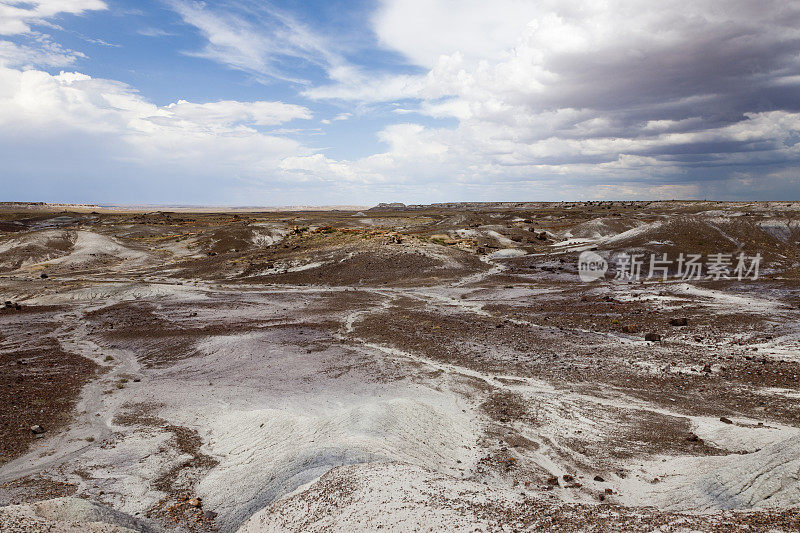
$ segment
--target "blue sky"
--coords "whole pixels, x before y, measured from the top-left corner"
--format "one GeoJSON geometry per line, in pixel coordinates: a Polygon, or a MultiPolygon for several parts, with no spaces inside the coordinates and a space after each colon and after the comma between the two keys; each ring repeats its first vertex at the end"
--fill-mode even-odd
{"type": "Polygon", "coordinates": [[[800,188],[800,5],[796,2],[701,1],[646,5],[636,1],[424,0],[301,1],[87,0],[0,0],[0,175],[6,200],[118,203],[275,205],[372,204],[381,201],[423,202],[481,200],[649,199],[655,198],[798,199],[800,188]]]}

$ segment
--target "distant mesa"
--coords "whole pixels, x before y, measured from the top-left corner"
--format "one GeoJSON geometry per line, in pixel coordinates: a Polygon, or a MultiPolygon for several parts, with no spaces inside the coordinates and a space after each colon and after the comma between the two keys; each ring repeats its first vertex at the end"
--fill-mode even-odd
{"type": "Polygon", "coordinates": [[[406,205],[400,202],[386,203],[381,202],[376,206],[370,209],[371,210],[381,211],[392,210],[406,210],[406,205]]]}

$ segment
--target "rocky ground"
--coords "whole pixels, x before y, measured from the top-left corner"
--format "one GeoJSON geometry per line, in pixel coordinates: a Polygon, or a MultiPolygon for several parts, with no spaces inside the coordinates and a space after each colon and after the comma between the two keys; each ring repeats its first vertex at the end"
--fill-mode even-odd
{"type": "Polygon", "coordinates": [[[161,212],[14,204],[0,207],[0,531],[340,531],[407,530],[522,531],[798,531],[800,516],[800,203],[591,202],[587,203],[454,204],[427,206],[383,205],[372,209],[287,212],[161,212]],[[675,258],[680,254],[733,254],[728,278],[683,279],[674,263],[656,277],[644,279],[651,256],[675,258]],[[600,281],[582,282],[578,274],[578,255],[591,250],[607,259],[611,269],[600,281]],[[642,254],[644,278],[617,278],[622,253],[642,254]],[[758,280],[732,275],[739,254],[762,257],[758,280]]]}

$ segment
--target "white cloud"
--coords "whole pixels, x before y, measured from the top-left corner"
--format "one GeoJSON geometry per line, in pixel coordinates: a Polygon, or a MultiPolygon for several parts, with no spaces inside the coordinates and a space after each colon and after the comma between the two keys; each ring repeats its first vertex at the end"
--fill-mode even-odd
{"type": "Polygon", "coordinates": [[[280,62],[287,58],[299,59],[326,69],[334,67],[344,61],[338,55],[330,51],[331,47],[326,40],[289,15],[262,3],[255,2],[214,6],[192,0],[169,0],[170,5],[182,18],[185,23],[197,28],[208,41],[203,50],[186,53],[221,63],[242,71],[287,81],[306,83],[303,79],[281,67],[280,62]]]}
{"type": "Polygon", "coordinates": [[[107,9],[107,5],[101,0],[11,0],[0,1],[0,35],[11,35],[29,33],[33,24],[40,24],[47,19],[63,14],[69,14],[78,15],[91,10],[100,10],[107,9]]]}
{"type": "Polygon", "coordinates": [[[285,179],[279,163],[287,157],[311,155],[313,151],[291,138],[258,131],[257,127],[281,124],[297,119],[309,119],[312,115],[308,108],[276,102],[244,102],[228,101],[205,103],[180,102],[160,107],[149,102],[128,86],[111,80],[95,79],[83,74],[63,72],[55,76],[41,71],[0,68],[0,156],[4,161],[4,174],[43,177],[82,174],[96,178],[106,172],[110,172],[108,187],[125,185],[112,177],[136,172],[128,181],[155,191],[181,183],[186,194],[197,192],[184,188],[208,179],[216,181],[211,190],[233,180],[272,183],[285,179]],[[53,155],[77,143],[75,153],[53,155]]]}
{"type": "Polygon", "coordinates": [[[151,27],[147,27],[141,29],[137,31],[138,34],[143,36],[156,38],[165,37],[175,36],[178,34],[171,32],[158,28],[151,27]]]}
{"type": "Polygon", "coordinates": [[[312,115],[310,110],[304,107],[280,102],[259,101],[253,102],[223,101],[199,104],[181,100],[176,103],[170,104],[163,110],[169,113],[169,118],[198,124],[228,127],[238,124],[248,124],[260,126],[269,126],[281,124],[296,119],[311,119],[312,115]]]}
{"type": "Polygon", "coordinates": [[[335,122],[344,121],[348,120],[353,117],[353,114],[348,112],[339,113],[330,119],[323,119],[319,122],[324,125],[329,125],[335,122]]]}
{"type": "Polygon", "coordinates": [[[540,3],[527,0],[496,0],[489,2],[482,0],[384,0],[374,17],[373,24],[379,40],[384,46],[402,52],[413,64],[431,68],[435,66],[442,55],[462,54],[473,60],[498,58],[508,52],[528,23],[541,13],[540,3]]]}
{"type": "Polygon", "coordinates": [[[386,102],[396,102],[394,112],[384,114],[402,123],[385,125],[375,135],[385,148],[371,155],[351,159],[323,154],[290,137],[294,129],[264,130],[314,115],[307,107],[279,102],[186,102],[157,106],[124,84],[74,73],[48,74],[35,68],[69,65],[81,56],[31,29],[55,16],[106,8],[99,0],[0,2],[0,33],[24,35],[25,44],[0,41],[0,157],[15,175],[127,175],[129,183],[183,184],[178,193],[201,190],[186,184],[220,182],[245,190],[319,187],[310,201],[329,202],[321,194],[340,185],[393,193],[384,199],[415,201],[474,199],[707,196],[796,189],[800,152],[800,113],[795,96],[800,88],[800,5],[776,1],[685,0],[644,5],[636,0],[529,0],[383,0],[372,21],[379,42],[419,68],[419,74],[389,73],[349,64],[334,41],[316,33],[292,17],[256,0],[226,3],[168,0],[176,12],[208,41],[203,48],[189,52],[255,75],[304,83],[301,95],[312,99],[347,101],[356,112],[328,116],[321,124],[361,118],[386,102]],[[324,70],[331,82],[313,87],[303,76],[309,67],[324,70]],[[432,126],[443,118],[455,127],[432,126]]]}
{"type": "Polygon", "coordinates": [[[425,77],[413,75],[372,75],[357,69],[348,69],[347,72],[333,71],[329,74],[337,83],[312,87],[301,92],[306,97],[317,100],[325,99],[355,101],[369,103],[390,101],[408,98],[420,98],[424,96],[425,84],[425,77]]]}
{"type": "Polygon", "coordinates": [[[7,0],[0,3],[0,35],[13,36],[21,36],[28,39],[29,44],[16,43],[6,40],[0,40],[0,66],[30,68],[37,67],[61,67],[71,65],[76,59],[86,57],[80,52],[70,50],[53,41],[49,35],[33,30],[31,25],[53,25],[47,20],[62,14],[78,15],[91,10],[100,10],[108,8],[102,0],[41,0],[27,1],[7,0]]]}
{"type": "Polygon", "coordinates": [[[293,156],[283,159],[280,164],[281,170],[286,171],[304,181],[310,180],[349,181],[360,180],[356,173],[348,162],[339,162],[333,161],[320,154],[314,154],[307,156],[293,156]]]}
{"type": "Polygon", "coordinates": [[[800,5],[771,0],[761,3],[702,0],[643,5],[638,1],[545,0],[538,2],[500,0],[490,3],[473,0],[384,0],[373,21],[380,42],[428,71],[420,75],[375,75],[359,72],[336,83],[305,90],[305,96],[367,104],[417,99],[414,111],[435,118],[455,118],[456,128],[388,127],[378,135],[390,148],[384,153],[348,163],[365,179],[379,175],[386,179],[442,180],[457,183],[485,183],[487,178],[509,186],[529,186],[533,181],[564,192],[578,185],[599,193],[598,179],[626,194],[696,194],[714,189],[726,194],[725,183],[740,165],[758,174],[757,166],[790,167],[800,164],[800,125],[796,97],[800,82],[793,74],[800,66],[800,5]],[[440,147],[431,153],[414,147],[440,147]]]}
{"type": "MultiPolygon", "coordinates": [[[[261,101],[251,102],[225,101],[206,103],[192,103],[183,100],[161,107],[148,102],[129,86],[111,80],[95,79],[83,74],[66,72],[54,75],[34,70],[23,71],[5,68],[0,70],[0,125],[16,123],[18,129],[36,132],[59,127],[92,131],[117,131],[120,135],[133,136],[139,134],[148,136],[169,131],[191,134],[203,134],[207,133],[261,135],[251,127],[283,124],[292,120],[313,118],[310,110],[304,107],[280,102],[261,101]]],[[[158,144],[158,139],[152,139],[153,144],[158,144]]]]}
{"type": "Polygon", "coordinates": [[[14,43],[9,41],[0,40],[0,66],[30,68],[35,66],[48,67],[62,67],[74,63],[76,59],[86,57],[82,53],[67,49],[52,41],[46,35],[37,35],[35,46],[14,43]]]}

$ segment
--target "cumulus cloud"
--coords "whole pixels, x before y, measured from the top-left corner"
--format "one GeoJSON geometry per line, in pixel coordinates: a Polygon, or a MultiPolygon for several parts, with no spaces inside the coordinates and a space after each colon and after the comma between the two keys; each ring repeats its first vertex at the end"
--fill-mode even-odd
{"type": "Polygon", "coordinates": [[[373,18],[373,25],[380,42],[387,47],[402,52],[413,64],[433,68],[441,56],[458,53],[475,61],[482,59],[496,59],[508,53],[529,22],[542,13],[539,3],[526,0],[499,0],[488,3],[482,0],[383,0],[373,18]]]}
{"type": "Polygon", "coordinates": [[[313,151],[291,138],[260,131],[258,127],[282,124],[297,119],[308,119],[313,116],[307,108],[276,102],[261,101],[251,102],[224,101],[207,103],[178,102],[165,106],[158,106],[148,101],[127,85],[115,81],[92,78],[84,74],[64,72],[54,75],[41,71],[0,68],[0,155],[4,161],[4,176],[56,179],[60,176],[72,176],[79,181],[85,176],[99,177],[107,171],[112,173],[101,187],[111,190],[119,184],[119,176],[126,175],[131,183],[152,187],[150,192],[157,195],[160,187],[181,187],[184,193],[191,193],[185,186],[213,179],[216,188],[238,180],[248,183],[280,180],[279,162],[288,156],[311,155],[313,151]],[[76,154],[63,154],[64,147],[80,146],[76,154]]]}
{"type": "MultiPolygon", "coordinates": [[[[363,65],[295,17],[254,0],[210,3],[187,0],[166,0],[183,21],[206,39],[203,47],[185,52],[252,74],[256,79],[302,83],[299,95],[312,100],[346,104],[356,115],[325,109],[322,124],[366,118],[383,148],[366,157],[338,157],[310,148],[291,137],[294,126],[267,131],[295,120],[309,120],[314,113],[306,106],[270,101],[177,102],[157,107],[128,85],[75,73],[47,74],[42,68],[69,65],[82,55],[61,47],[33,27],[61,14],[79,14],[106,6],[99,0],[0,2],[0,34],[16,35],[22,42],[0,41],[0,145],[0,156],[16,176],[129,174],[131,184],[172,176],[182,192],[219,181],[239,190],[305,190],[318,202],[331,202],[323,194],[338,187],[368,192],[370,198],[416,201],[539,198],[766,197],[797,193],[800,152],[800,3],[771,0],[701,0],[643,4],[637,0],[494,0],[382,0],[370,21],[377,44],[408,63],[400,69],[370,61],[363,65]],[[326,73],[328,82],[315,84],[310,81],[309,68],[326,73]],[[376,109],[395,111],[370,115],[376,109]],[[49,150],[59,156],[40,157],[49,150]]],[[[361,148],[334,146],[339,154],[361,148]]]]}
{"type": "MultiPolygon", "coordinates": [[[[626,195],[637,189],[641,196],[662,192],[727,193],[726,181],[739,172],[774,180],[774,169],[797,167],[800,100],[800,4],[769,0],[762,2],[707,0],[647,4],[632,0],[612,0],[600,3],[586,0],[546,0],[539,2],[500,0],[489,4],[475,0],[385,0],[373,19],[380,42],[403,55],[412,64],[428,69],[425,74],[359,78],[305,90],[309,98],[370,103],[411,99],[419,101],[413,111],[433,118],[457,118],[458,126],[452,129],[422,127],[404,129],[407,145],[443,142],[447,149],[434,160],[394,142],[383,156],[405,172],[429,174],[433,165],[441,173],[480,183],[488,175],[517,184],[556,179],[600,192],[599,179],[626,195]]],[[[360,168],[370,164],[369,158],[353,163],[360,168]]],[[[381,135],[392,136],[389,127],[381,135]]]]}

